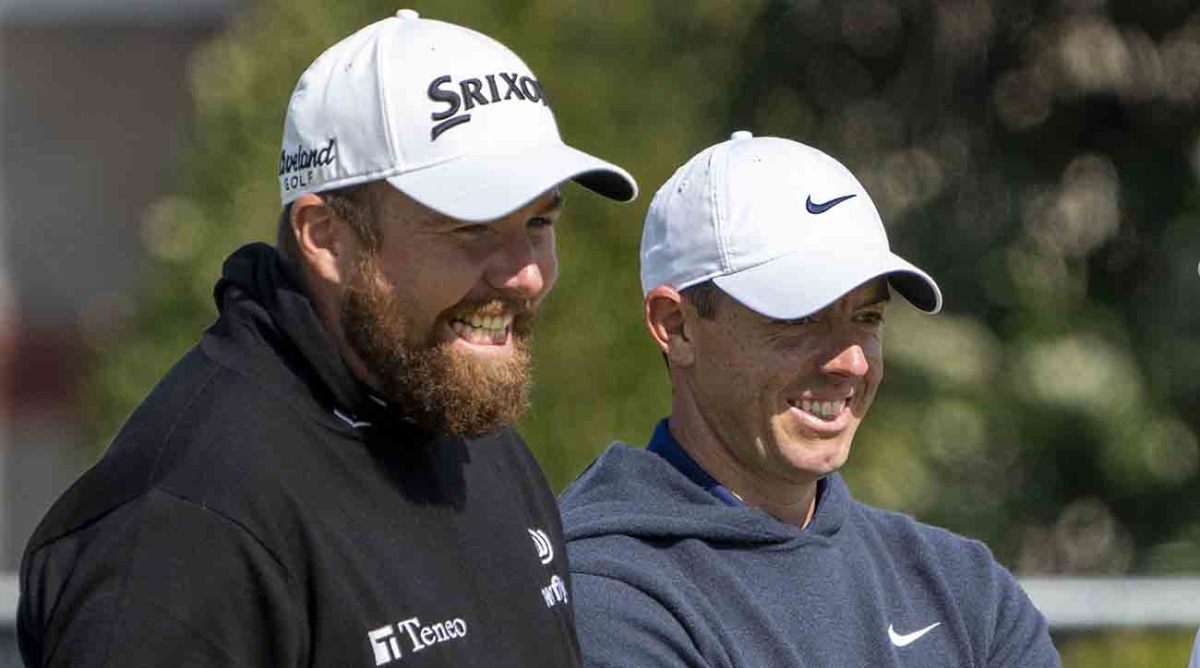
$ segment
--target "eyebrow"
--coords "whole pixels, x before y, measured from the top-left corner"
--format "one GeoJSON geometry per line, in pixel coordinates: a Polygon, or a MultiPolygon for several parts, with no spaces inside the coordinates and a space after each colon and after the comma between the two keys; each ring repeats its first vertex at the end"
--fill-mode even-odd
{"type": "Polygon", "coordinates": [[[563,209],[565,202],[565,198],[561,193],[556,191],[550,203],[540,212],[542,215],[558,213],[563,209]]]}
{"type": "MultiPolygon", "coordinates": [[[[426,219],[425,224],[431,225],[437,228],[447,228],[456,226],[464,222],[433,210],[432,214],[426,219]]],[[[537,216],[541,216],[560,213],[563,208],[566,198],[556,191],[553,198],[544,208],[534,211],[532,215],[537,216]]]]}
{"type": "Polygon", "coordinates": [[[859,305],[855,308],[865,308],[889,303],[891,300],[890,292],[877,296],[869,301],[859,305]]]}

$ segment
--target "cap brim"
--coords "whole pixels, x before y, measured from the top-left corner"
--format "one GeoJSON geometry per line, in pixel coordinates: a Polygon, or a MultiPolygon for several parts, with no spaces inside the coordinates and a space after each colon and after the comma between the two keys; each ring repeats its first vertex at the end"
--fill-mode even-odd
{"type": "Polygon", "coordinates": [[[942,295],[935,281],[923,271],[888,250],[839,254],[827,250],[792,253],[734,274],[713,278],[717,286],[749,308],[768,317],[779,319],[801,318],[821,310],[858,286],[874,278],[886,276],[892,288],[918,309],[930,313],[941,311],[942,295]]]}
{"type": "Polygon", "coordinates": [[[494,220],[513,212],[560,183],[571,180],[610,199],[626,202],[636,198],[638,190],[636,182],[631,175],[621,168],[561,143],[551,143],[534,147],[524,147],[518,151],[467,155],[386,179],[392,186],[424,205],[452,218],[475,222],[494,220]]]}

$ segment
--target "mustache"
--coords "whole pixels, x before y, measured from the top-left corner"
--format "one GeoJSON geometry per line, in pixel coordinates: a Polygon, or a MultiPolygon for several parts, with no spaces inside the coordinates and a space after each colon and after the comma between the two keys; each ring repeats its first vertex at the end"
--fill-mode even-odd
{"type": "Polygon", "coordinates": [[[453,318],[475,315],[483,317],[496,317],[511,314],[516,318],[527,317],[537,317],[538,306],[528,299],[501,298],[494,298],[486,300],[475,300],[461,302],[448,311],[448,317],[453,318]]]}

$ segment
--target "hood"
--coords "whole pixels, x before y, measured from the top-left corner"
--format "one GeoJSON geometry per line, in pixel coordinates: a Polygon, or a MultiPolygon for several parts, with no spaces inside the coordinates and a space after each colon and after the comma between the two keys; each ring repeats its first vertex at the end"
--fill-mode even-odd
{"type": "Polygon", "coordinates": [[[366,387],[353,376],[318,317],[299,277],[282,259],[274,247],[263,243],[252,243],[237,250],[224,263],[221,277],[214,288],[214,298],[221,317],[206,338],[206,350],[218,359],[236,357],[235,366],[251,368],[262,381],[292,383],[297,376],[321,404],[370,420],[387,419],[383,407],[371,399],[366,387]],[[256,357],[245,351],[261,347],[235,345],[234,340],[253,337],[270,348],[273,354],[256,357]],[[282,360],[286,369],[279,368],[278,359],[282,360]]]}
{"type": "Polygon", "coordinates": [[[561,495],[560,502],[566,540],[571,541],[622,534],[644,540],[669,540],[700,537],[709,542],[742,545],[775,544],[834,536],[840,529],[850,501],[848,491],[838,475],[832,474],[824,479],[815,515],[811,523],[803,530],[780,521],[758,509],[728,506],[685,476],[657,454],[615,442],[561,495]]]}

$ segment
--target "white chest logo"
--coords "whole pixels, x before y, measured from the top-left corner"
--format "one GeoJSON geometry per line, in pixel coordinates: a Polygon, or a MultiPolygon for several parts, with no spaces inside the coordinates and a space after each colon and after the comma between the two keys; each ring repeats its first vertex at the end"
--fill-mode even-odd
{"type": "Polygon", "coordinates": [[[897,634],[891,624],[888,628],[888,635],[893,645],[897,647],[904,647],[914,642],[936,627],[940,625],[940,621],[922,629],[906,634],[897,634]]]}
{"type": "Polygon", "coordinates": [[[554,558],[553,544],[543,530],[530,528],[528,531],[532,539],[539,558],[542,564],[549,564],[554,558]]]}
{"type": "Polygon", "coordinates": [[[369,631],[367,635],[373,651],[376,666],[381,666],[403,658],[406,650],[411,654],[416,653],[441,643],[456,641],[465,638],[468,633],[467,622],[461,618],[455,618],[426,625],[422,624],[417,616],[369,631]]]}

